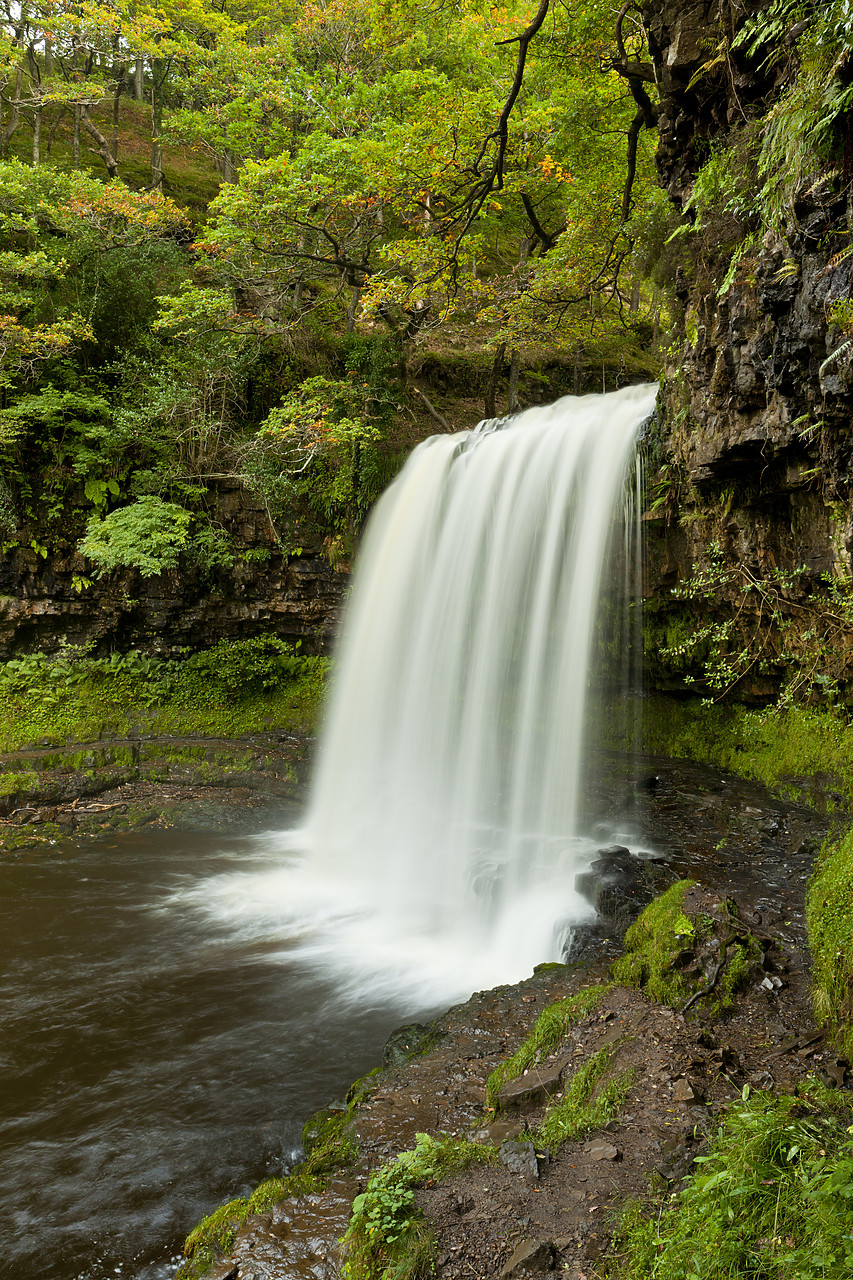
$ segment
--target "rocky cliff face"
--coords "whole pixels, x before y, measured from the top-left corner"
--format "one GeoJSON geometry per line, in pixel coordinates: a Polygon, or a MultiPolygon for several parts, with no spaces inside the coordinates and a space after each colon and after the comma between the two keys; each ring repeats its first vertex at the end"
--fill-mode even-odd
{"type": "MultiPolygon", "coordinates": [[[[783,592],[791,613],[798,594],[806,602],[827,591],[825,576],[849,582],[853,544],[850,477],[853,448],[853,374],[841,331],[828,320],[831,303],[851,296],[853,257],[842,256],[848,242],[846,197],[829,176],[800,193],[779,233],[759,232],[745,248],[725,241],[732,226],[717,225],[684,237],[684,258],[674,277],[677,328],[667,356],[657,463],[657,508],[649,522],[651,537],[652,670],[664,686],[683,688],[682,674],[655,662],[654,646],[673,641],[673,586],[709,562],[710,548],[721,551],[720,589],[706,608],[706,620],[740,609],[743,631],[767,622],[767,601],[743,599],[744,574],[765,583],[784,570],[806,570],[783,592]],[[719,261],[740,255],[727,276],[719,261]],[[707,260],[716,257],[716,273],[707,260]]],[[[745,15],[725,0],[684,7],[669,0],[652,0],[643,9],[661,95],[657,162],[662,184],[678,209],[687,203],[699,165],[719,142],[732,139],[763,111],[794,67],[783,55],[770,74],[736,53],[716,57],[745,15]]],[[[759,662],[738,692],[763,698],[774,692],[782,662],[761,674],[759,662]]],[[[769,653],[781,660],[782,647],[774,640],[769,653]]]]}
{"type": "Polygon", "coordinates": [[[27,544],[25,538],[0,559],[0,660],[37,649],[51,653],[62,646],[94,642],[99,653],[136,648],[166,656],[208,646],[220,638],[243,639],[268,631],[290,641],[301,641],[303,653],[325,652],[331,643],[348,574],[331,570],[318,542],[308,532],[300,555],[284,555],[273,539],[265,512],[244,489],[222,485],[216,493],[217,517],[239,549],[233,567],[203,571],[191,568],[144,579],[135,569],[112,574],[108,578],[89,580],[90,565],[74,551],[47,554],[27,544]]]}

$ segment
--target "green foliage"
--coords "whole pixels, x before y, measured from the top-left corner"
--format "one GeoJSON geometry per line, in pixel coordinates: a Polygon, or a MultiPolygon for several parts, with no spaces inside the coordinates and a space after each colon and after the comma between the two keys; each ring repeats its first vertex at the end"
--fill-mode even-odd
{"type": "MultiPolygon", "coordinates": [[[[849,583],[827,574],[815,585],[805,567],[788,570],[773,568],[761,576],[745,564],[727,561],[718,542],[710,541],[702,563],[694,565],[692,574],[671,591],[671,597],[684,605],[680,611],[650,610],[645,620],[646,648],[663,674],[677,674],[684,685],[705,688],[717,703],[733,695],[747,678],[778,686],[778,709],[809,701],[834,702],[846,695],[847,667],[853,642],[853,597],[849,583]]],[[[731,490],[722,497],[730,504],[735,494],[731,490]]],[[[812,472],[804,473],[806,483],[815,477],[812,472]]]]}
{"type": "Polygon", "coordinates": [[[70,738],[83,741],[135,733],[247,733],[276,725],[293,728],[313,724],[318,715],[328,664],[323,658],[305,656],[279,638],[262,636],[239,642],[223,640],[211,649],[177,659],[162,659],[132,651],[97,659],[76,648],[52,656],[36,653],[0,665],[0,750],[14,750],[37,742],[60,743],[70,738]]]}
{"type": "Polygon", "coordinates": [[[628,929],[624,941],[626,954],[613,963],[611,970],[614,981],[645,990],[655,1001],[674,1006],[684,1001],[690,993],[690,986],[684,976],[674,964],[686,947],[692,948],[696,933],[696,925],[685,913],[683,907],[685,894],[694,885],[693,881],[679,881],[654,900],[628,929]]]}
{"type": "MultiPolygon", "coordinates": [[[[830,0],[816,9],[798,42],[799,69],[767,114],[761,154],[762,195],[765,222],[778,226],[787,217],[798,194],[815,179],[823,167],[841,160],[841,123],[853,103],[853,85],[849,76],[850,59],[853,52],[853,7],[850,0],[830,0]]],[[[762,15],[755,15],[755,39],[762,38],[762,15]]],[[[771,10],[768,16],[771,23],[783,16],[771,10]]]]}
{"type": "Polygon", "coordinates": [[[585,1018],[595,1009],[612,984],[606,983],[591,986],[583,989],[572,996],[556,1001],[544,1009],[537,1019],[531,1032],[515,1053],[491,1072],[488,1079],[486,1090],[487,1105],[493,1108],[503,1083],[517,1078],[527,1069],[546,1056],[556,1048],[571,1026],[585,1018]]]}
{"type": "Polygon", "coordinates": [[[807,892],[807,918],[812,959],[812,989],[817,1019],[834,1035],[845,1054],[853,1054],[853,827],[837,840],[828,842],[822,850],[807,892]]]}
{"type": "Polygon", "coordinates": [[[853,1142],[849,1131],[828,1108],[826,1092],[808,1081],[797,1096],[774,1097],[764,1091],[750,1096],[746,1086],[744,1103],[730,1109],[708,1155],[696,1157],[698,1167],[679,1196],[648,1216],[635,1203],[624,1216],[616,1272],[621,1280],[763,1280],[818,1280],[842,1280],[853,1269],[853,1142]]]}
{"type": "Polygon", "coordinates": [[[605,1080],[613,1054],[613,1047],[606,1047],[587,1058],[573,1075],[562,1097],[549,1105],[535,1135],[536,1142],[554,1151],[564,1142],[581,1138],[594,1129],[604,1127],[618,1115],[633,1081],[635,1072],[631,1071],[622,1072],[612,1079],[605,1080]]]}
{"type": "Polygon", "coordinates": [[[415,1201],[415,1187],[448,1177],[473,1163],[491,1163],[497,1158],[497,1148],[448,1138],[437,1139],[418,1133],[415,1147],[371,1173],[365,1192],[354,1199],[351,1218],[342,1242],[344,1251],[344,1275],[351,1280],[371,1280],[380,1275],[386,1280],[415,1280],[430,1272],[434,1242],[423,1222],[415,1201]]]}
{"type": "Polygon", "coordinates": [[[188,547],[192,513],[175,503],[167,503],[152,495],[138,497],[133,504],[118,508],[104,517],[94,515],[89,519],[86,536],[79,545],[80,552],[94,562],[98,577],[121,568],[136,568],[143,577],[154,576],[177,566],[180,553],[188,547]]]}

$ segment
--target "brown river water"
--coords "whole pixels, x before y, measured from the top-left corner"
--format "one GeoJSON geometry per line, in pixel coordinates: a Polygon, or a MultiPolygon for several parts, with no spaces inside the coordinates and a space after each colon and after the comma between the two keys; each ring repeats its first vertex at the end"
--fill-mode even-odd
{"type": "Polygon", "coordinates": [[[332,982],[289,962],[274,939],[216,925],[180,907],[180,891],[238,867],[247,872],[270,856],[254,839],[160,831],[127,835],[102,843],[34,851],[0,863],[0,1275],[16,1280],[95,1280],[122,1276],[153,1280],[173,1274],[176,1250],[187,1231],[217,1204],[290,1167],[305,1119],[377,1063],[385,1036],[402,1020],[400,1009],[371,1003],[341,1008],[332,982]]]}

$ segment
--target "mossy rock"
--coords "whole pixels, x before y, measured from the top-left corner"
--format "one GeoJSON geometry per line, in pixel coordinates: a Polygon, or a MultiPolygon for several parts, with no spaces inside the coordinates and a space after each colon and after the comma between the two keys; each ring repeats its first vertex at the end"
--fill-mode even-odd
{"type": "Polygon", "coordinates": [[[806,906],[809,941],[813,959],[812,972],[815,1013],[820,1024],[825,1026],[848,1058],[853,1052],[853,827],[839,839],[825,843],[819,855],[817,866],[808,888],[806,906]]]}
{"type": "Polygon", "coordinates": [[[383,1067],[388,1068],[402,1066],[414,1059],[423,1055],[436,1045],[441,1037],[433,1025],[414,1022],[400,1027],[389,1036],[383,1048],[383,1067]]]}
{"type": "Polygon", "coordinates": [[[625,935],[626,954],[614,962],[611,971],[614,981],[642,990],[652,999],[666,1005],[688,1009],[704,1002],[706,1008],[717,1011],[731,1007],[737,994],[760,968],[762,947],[739,918],[735,904],[687,880],[678,882],[653,901],[641,914],[625,935]]]}

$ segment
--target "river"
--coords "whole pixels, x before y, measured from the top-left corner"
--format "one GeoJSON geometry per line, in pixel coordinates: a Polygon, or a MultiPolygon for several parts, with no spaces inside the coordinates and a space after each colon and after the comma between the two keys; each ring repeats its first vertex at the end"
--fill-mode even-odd
{"type": "Polygon", "coordinates": [[[23,1280],[97,1280],[120,1276],[157,1280],[173,1274],[176,1250],[189,1228],[216,1205],[289,1168],[305,1119],[378,1062],[386,1034],[403,1020],[400,1009],[374,1002],[341,1006],[333,983],[289,958],[274,930],[251,933],[193,910],[193,889],[230,871],[261,872],[275,856],[269,840],[157,831],[79,847],[67,843],[0,862],[0,1004],[2,1015],[0,1117],[0,1276],[23,1280]]]}

